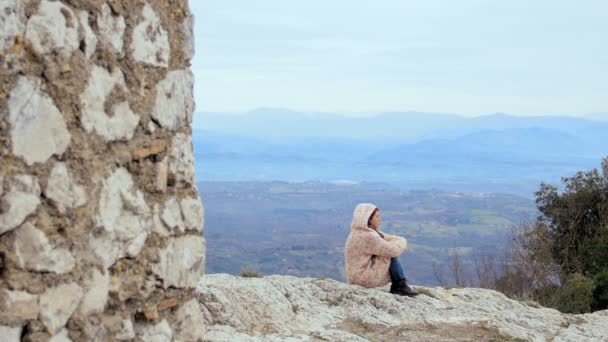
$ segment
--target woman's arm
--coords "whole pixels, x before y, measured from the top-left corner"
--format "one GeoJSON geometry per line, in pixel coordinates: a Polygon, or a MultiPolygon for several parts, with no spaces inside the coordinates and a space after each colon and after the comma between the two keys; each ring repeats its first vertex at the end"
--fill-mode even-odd
{"type": "Polygon", "coordinates": [[[385,240],[386,236],[385,234],[385,239],[381,238],[378,234],[374,233],[372,234],[366,234],[363,238],[362,245],[362,249],[367,253],[374,255],[389,257],[394,257],[398,256],[404,252],[407,246],[407,242],[404,238],[396,236],[389,241],[385,240]]]}

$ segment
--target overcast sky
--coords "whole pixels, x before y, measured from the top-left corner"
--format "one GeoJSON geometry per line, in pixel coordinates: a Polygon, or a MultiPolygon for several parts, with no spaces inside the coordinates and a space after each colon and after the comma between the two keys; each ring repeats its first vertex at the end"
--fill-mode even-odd
{"type": "Polygon", "coordinates": [[[196,111],[240,112],[261,107],[278,107],[304,111],[325,111],[355,114],[388,111],[418,111],[477,115],[501,112],[519,115],[555,114],[574,115],[608,111],[608,0],[374,0],[191,0],[190,5],[195,17],[196,54],[191,66],[195,75],[196,111]]]}

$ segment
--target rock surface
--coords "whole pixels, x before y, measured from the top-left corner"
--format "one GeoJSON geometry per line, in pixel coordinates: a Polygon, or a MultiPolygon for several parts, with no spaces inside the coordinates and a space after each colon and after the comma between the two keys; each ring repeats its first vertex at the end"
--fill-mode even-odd
{"type": "Polygon", "coordinates": [[[182,288],[188,288],[195,287],[201,276],[203,275],[205,267],[205,239],[199,236],[188,235],[170,240],[167,246],[159,251],[160,257],[160,262],[152,267],[153,271],[163,279],[163,285],[166,289],[171,286],[182,288]]]}
{"type": "Polygon", "coordinates": [[[270,276],[262,278],[245,278],[221,274],[208,274],[203,276],[198,286],[199,300],[209,326],[205,341],[335,341],[516,341],[520,340],[539,341],[604,341],[608,335],[608,310],[584,315],[569,315],[550,309],[511,300],[496,291],[480,289],[452,289],[415,287],[423,293],[416,298],[400,297],[388,293],[388,288],[367,289],[324,279],[300,278],[288,276],[270,276]]]}
{"type": "Polygon", "coordinates": [[[59,274],[63,274],[68,272],[73,269],[75,265],[75,261],[70,252],[66,249],[53,247],[43,232],[35,227],[31,223],[27,222],[16,230],[14,247],[19,267],[33,271],[44,272],[51,272],[59,274]]]}
{"type": "Polygon", "coordinates": [[[133,57],[137,60],[154,66],[163,67],[167,67],[169,63],[170,48],[169,44],[167,31],[162,27],[159,16],[149,4],[145,4],[142,11],[143,20],[133,29],[133,38],[131,46],[133,53],[133,57]]]}
{"type": "Polygon", "coordinates": [[[82,296],[82,288],[75,283],[71,283],[69,284],[64,284],[48,290],[40,296],[40,319],[47,329],[49,333],[54,334],[60,331],[77,308],[82,296]]]}
{"type": "Polygon", "coordinates": [[[11,139],[13,143],[13,153],[22,157],[30,166],[36,162],[44,162],[53,154],[61,155],[69,145],[71,138],[62,115],[53,103],[52,99],[41,92],[41,83],[39,79],[30,79],[26,77],[20,77],[8,100],[8,121],[11,126],[11,139]]]}

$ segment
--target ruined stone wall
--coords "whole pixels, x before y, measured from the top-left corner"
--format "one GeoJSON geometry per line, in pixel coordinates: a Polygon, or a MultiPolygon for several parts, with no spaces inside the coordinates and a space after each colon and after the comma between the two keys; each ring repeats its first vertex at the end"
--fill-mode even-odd
{"type": "Polygon", "coordinates": [[[205,243],[203,236],[203,209],[194,182],[193,156],[190,125],[194,108],[192,92],[193,76],[188,67],[193,54],[192,17],[186,0],[0,0],[0,340],[52,341],[113,340],[197,340],[204,335],[204,324],[193,289],[204,271],[205,243]]]}

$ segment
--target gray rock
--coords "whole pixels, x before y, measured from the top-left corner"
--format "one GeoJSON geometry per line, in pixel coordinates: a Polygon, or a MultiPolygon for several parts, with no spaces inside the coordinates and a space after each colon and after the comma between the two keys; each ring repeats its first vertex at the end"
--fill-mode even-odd
{"type": "Polygon", "coordinates": [[[72,342],[72,341],[69,337],[69,333],[67,329],[64,328],[58,333],[52,337],[49,341],[50,342],[72,342]]]}
{"type": "Polygon", "coordinates": [[[53,201],[53,203],[61,213],[65,213],[67,208],[73,208],[83,206],[87,201],[87,197],[83,187],[74,183],[65,163],[56,163],[50,174],[47,187],[44,194],[53,201]]]}
{"type": "Polygon", "coordinates": [[[131,46],[133,53],[133,57],[135,60],[159,67],[168,67],[170,55],[170,48],[167,31],[162,26],[159,16],[150,5],[146,3],[143,8],[142,13],[142,21],[134,28],[131,46]]]}
{"type": "Polygon", "coordinates": [[[98,15],[97,19],[97,23],[100,35],[104,44],[111,47],[121,57],[124,53],[123,49],[124,41],[124,33],[126,26],[124,18],[113,14],[109,6],[104,2],[101,7],[101,15],[98,15]]]}
{"type": "Polygon", "coordinates": [[[12,89],[8,102],[8,121],[11,127],[10,133],[14,154],[23,158],[27,164],[31,165],[37,162],[45,162],[50,156],[63,154],[70,142],[71,138],[62,115],[53,103],[51,99],[40,91],[40,79],[32,80],[23,76],[18,79],[16,86],[12,89]]]}
{"type": "Polygon", "coordinates": [[[174,176],[178,183],[192,184],[194,177],[194,169],[193,148],[190,136],[182,133],[178,133],[173,138],[169,160],[169,170],[174,176]]]}
{"type": "Polygon", "coordinates": [[[142,248],[152,223],[152,216],[141,191],[135,187],[131,176],[125,168],[118,168],[108,178],[103,181],[102,188],[99,199],[99,209],[96,219],[97,228],[90,236],[89,242],[94,254],[103,261],[104,266],[108,268],[118,259],[128,255],[133,256],[137,255],[142,248]]]}
{"type": "Polygon", "coordinates": [[[79,22],[84,34],[85,49],[84,53],[87,59],[89,59],[95,51],[97,47],[97,43],[98,41],[97,37],[91,28],[89,24],[89,17],[88,12],[84,11],[78,11],[78,18],[79,22]]]}
{"type": "Polygon", "coordinates": [[[6,322],[14,324],[28,320],[37,319],[39,312],[39,297],[40,296],[21,291],[12,291],[5,289],[0,289],[0,320],[6,322]]]}
{"type": "Polygon", "coordinates": [[[108,299],[109,287],[109,275],[107,271],[102,272],[97,269],[91,269],[88,274],[83,283],[84,289],[84,294],[77,311],[79,315],[87,316],[103,312],[108,299]]]}
{"type": "Polygon", "coordinates": [[[204,227],[204,209],[200,198],[195,198],[187,197],[182,199],[181,204],[182,212],[186,229],[196,230],[202,234],[204,227]]]}
{"type": "Polygon", "coordinates": [[[160,259],[159,263],[152,265],[152,269],[156,274],[162,278],[164,289],[172,286],[180,288],[190,288],[195,287],[201,276],[203,275],[205,267],[205,239],[201,236],[196,236],[189,235],[176,238],[170,240],[166,247],[159,250],[160,259]]]}
{"type": "Polygon", "coordinates": [[[58,274],[63,274],[68,272],[74,268],[75,264],[75,260],[69,251],[65,249],[53,247],[43,232],[34,227],[31,223],[27,222],[17,229],[15,236],[14,249],[19,267],[33,271],[46,271],[58,274]]]}
{"type": "Polygon", "coordinates": [[[39,5],[37,13],[28,19],[25,35],[25,39],[30,42],[33,49],[40,54],[48,54],[56,51],[67,56],[79,47],[78,30],[78,22],[76,17],[70,8],[57,1],[53,1],[43,0],[39,5]]]}
{"type": "Polygon", "coordinates": [[[182,304],[175,314],[175,321],[174,326],[175,332],[174,336],[176,341],[203,341],[205,337],[207,323],[204,317],[199,304],[195,298],[182,304]]]}
{"type": "Polygon", "coordinates": [[[143,341],[150,342],[171,342],[173,337],[173,333],[171,328],[166,320],[162,320],[161,322],[155,325],[150,325],[140,326],[138,334],[143,341]]]}
{"type": "Polygon", "coordinates": [[[169,230],[175,232],[181,233],[185,232],[185,227],[184,222],[182,218],[182,214],[179,203],[175,197],[171,197],[170,199],[165,202],[161,217],[163,221],[169,230]]]}
{"type": "Polygon", "coordinates": [[[23,223],[27,216],[35,211],[40,203],[39,196],[29,193],[15,191],[11,191],[3,196],[0,203],[3,214],[0,214],[0,235],[16,228],[23,223]]]}
{"type": "Polygon", "coordinates": [[[114,337],[118,340],[131,340],[135,338],[135,334],[132,321],[129,319],[125,319],[120,321],[120,325],[116,328],[118,328],[114,337]]]}
{"type": "Polygon", "coordinates": [[[17,342],[21,341],[21,337],[23,326],[13,327],[0,325],[0,336],[2,337],[2,341],[5,342],[17,342]]]}
{"type": "Polygon", "coordinates": [[[79,97],[83,106],[81,120],[83,126],[88,133],[95,132],[107,141],[124,140],[131,140],[135,130],[141,117],[132,111],[127,101],[120,102],[112,106],[113,112],[112,116],[105,112],[105,105],[108,97],[113,90],[118,87],[126,90],[125,78],[118,67],[111,73],[99,66],[93,66],[90,75],[87,86],[84,91],[79,97]]]}
{"type": "Polygon", "coordinates": [[[40,296],[40,311],[39,318],[51,335],[57,334],[65,325],[78,306],[83,294],[82,288],[75,283],[61,285],[48,289],[45,293],[40,296]]]}
{"type": "Polygon", "coordinates": [[[193,57],[195,52],[194,41],[194,21],[195,19],[189,9],[187,14],[182,25],[182,45],[186,59],[190,61],[193,57]]]}
{"type": "Polygon", "coordinates": [[[23,7],[20,0],[0,0],[0,52],[4,51],[10,48],[13,44],[16,36],[22,36],[25,29],[24,21],[25,17],[23,7]]]}
{"type": "Polygon", "coordinates": [[[157,84],[155,106],[153,110],[152,115],[162,127],[177,130],[191,123],[192,119],[192,113],[194,109],[193,88],[193,76],[190,70],[175,70],[168,73],[166,77],[157,84]]]}
{"type": "Polygon", "coordinates": [[[285,340],[289,338],[307,340],[314,339],[356,341],[401,340],[446,340],[520,339],[534,341],[554,340],[559,341],[604,341],[608,333],[608,310],[582,315],[563,314],[553,309],[530,307],[491,290],[469,288],[461,289],[451,289],[419,287],[424,293],[415,298],[395,296],[388,292],[388,287],[369,289],[329,280],[283,276],[269,276],[262,278],[245,278],[219,274],[207,274],[202,277],[197,289],[202,310],[210,321],[205,339],[211,341],[223,341],[230,337],[244,340],[261,341],[285,340]]]}

